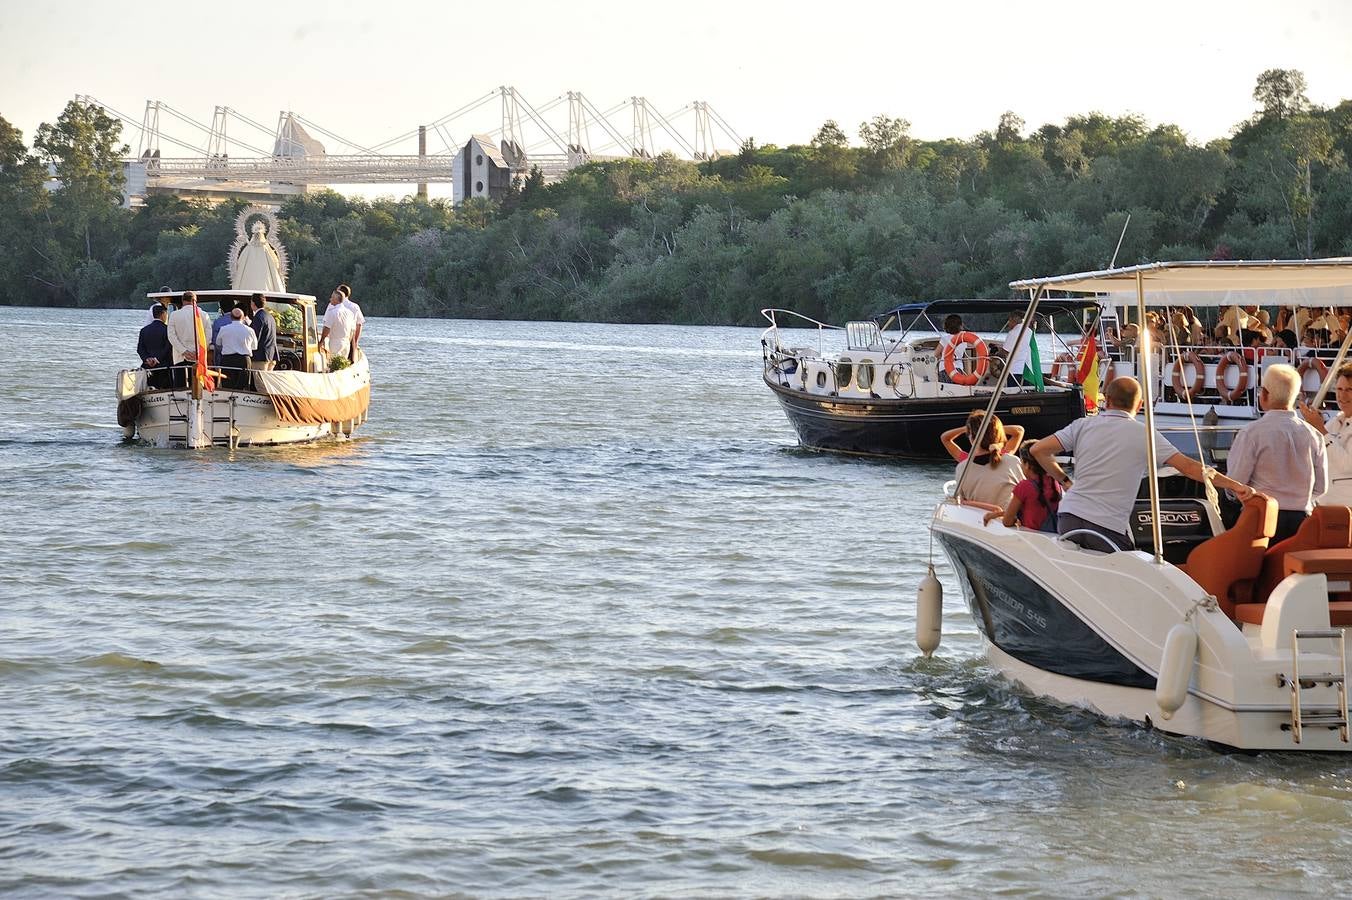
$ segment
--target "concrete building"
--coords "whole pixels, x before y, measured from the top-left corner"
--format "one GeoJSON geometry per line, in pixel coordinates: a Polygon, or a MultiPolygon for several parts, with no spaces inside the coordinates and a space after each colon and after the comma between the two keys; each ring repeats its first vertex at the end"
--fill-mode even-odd
{"type": "Polygon", "coordinates": [[[515,173],[493,139],[485,135],[474,135],[455,157],[453,169],[455,173],[452,192],[452,202],[458,205],[468,199],[480,197],[500,202],[505,198],[515,173]]]}

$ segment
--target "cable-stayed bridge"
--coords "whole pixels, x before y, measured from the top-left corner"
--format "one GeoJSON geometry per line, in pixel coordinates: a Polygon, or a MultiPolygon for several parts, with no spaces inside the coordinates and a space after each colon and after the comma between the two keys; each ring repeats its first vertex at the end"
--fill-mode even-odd
{"type": "Polygon", "coordinates": [[[222,199],[232,196],[279,200],[315,185],[415,184],[424,196],[428,183],[456,183],[468,170],[460,156],[468,138],[493,147],[493,160],[516,176],[538,166],[547,181],[559,180],[571,169],[588,161],[630,157],[645,158],[668,152],[690,160],[706,160],[741,146],[741,137],[709,103],[697,100],[664,115],[645,97],[632,96],[602,111],[580,92],[569,91],[537,107],[514,88],[502,86],[428,123],[374,145],[350,140],[293,111],[281,111],[273,128],[226,106],[215,106],[210,126],[159,100],[149,100],[139,120],[89,96],[77,96],[77,101],[97,106],[124,124],[124,135],[136,154],[126,160],[129,203],[154,192],[222,199]]]}

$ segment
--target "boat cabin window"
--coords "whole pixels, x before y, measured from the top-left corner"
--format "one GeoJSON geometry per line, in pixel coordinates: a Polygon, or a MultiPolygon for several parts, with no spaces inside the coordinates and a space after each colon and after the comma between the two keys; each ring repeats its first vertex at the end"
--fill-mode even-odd
{"type": "Polygon", "coordinates": [[[872,363],[862,362],[857,366],[857,381],[858,387],[862,390],[868,390],[872,388],[874,369],[872,363]]]}

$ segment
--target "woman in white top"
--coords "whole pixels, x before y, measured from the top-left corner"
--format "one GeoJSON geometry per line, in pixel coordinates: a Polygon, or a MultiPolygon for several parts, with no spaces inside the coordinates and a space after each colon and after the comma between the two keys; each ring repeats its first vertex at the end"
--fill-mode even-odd
{"type": "Polygon", "coordinates": [[[1327,455],[1329,490],[1314,499],[1315,505],[1352,506],[1352,364],[1345,364],[1338,369],[1335,385],[1335,396],[1339,412],[1333,419],[1325,423],[1321,414],[1302,401],[1299,406],[1300,411],[1307,422],[1322,435],[1327,455]]]}
{"type": "Polygon", "coordinates": [[[988,503],[1001,508],[1008,506],[1015,486],[1024,478],[1022,464],[1015,454],[1003,452],[1007,437],[999,417],[992,416],[990,424],[981,438],[981,446],[976,445],[985,412],[976,410],[969,416],[967,424],[969,440],[973,448],[972,456],[956,466],[955,477],[958,482],[958,498],[988,503]]]}

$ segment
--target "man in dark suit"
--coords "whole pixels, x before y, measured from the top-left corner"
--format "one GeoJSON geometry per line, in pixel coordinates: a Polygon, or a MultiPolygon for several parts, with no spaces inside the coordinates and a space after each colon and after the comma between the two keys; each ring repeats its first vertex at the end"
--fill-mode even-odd
{"type": "Polygon", "coordinates": [[[253,352],[250,369],[274,370],[279,357],[277,343],[276,324],[270,312],[266,311],[266,299],[260,294],[254,294],[251,299],[252,311],[251,325],[257,337],[259,347],[253,352]]]}
{"type": "Polygon", "coordinates": [[[153,319],[139,331],[137,351],[142,361],[142,368],[149,370],[147,381],[149,386],[154,389],[168,389],[171,385],[171,377],[169,368],[172,363],[173,349],[168,337],[166,322],[167,310],[162,304],[156,304],[151,311],[153,319]]]}

